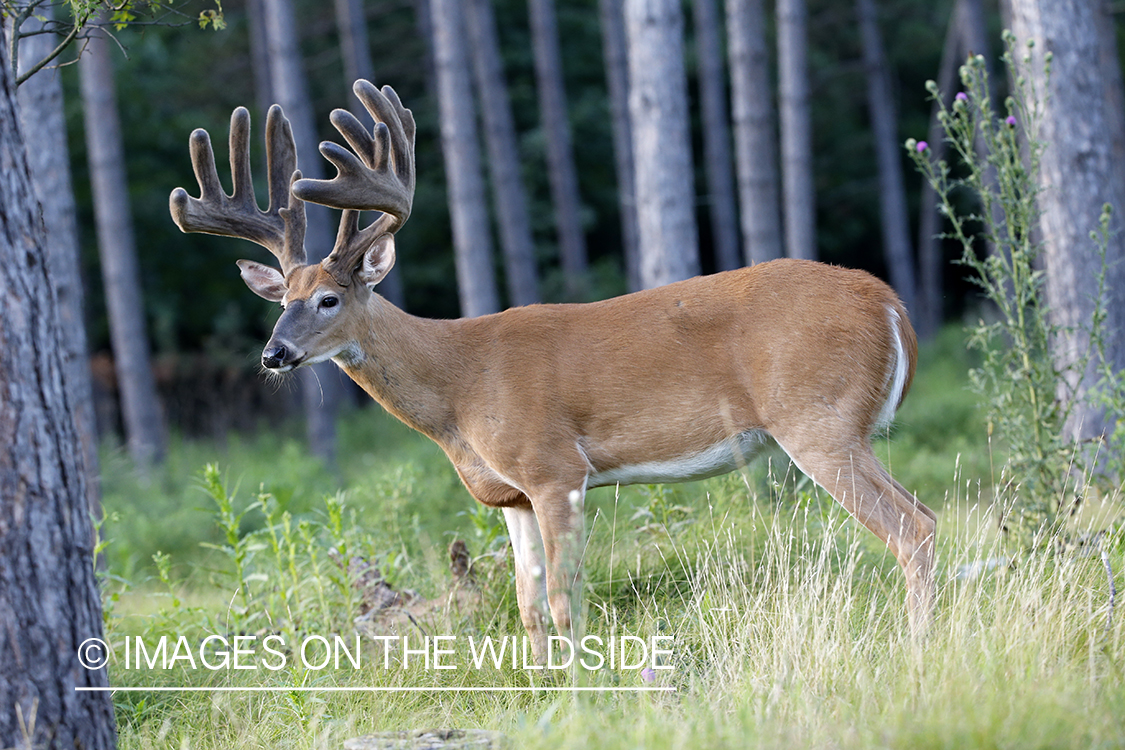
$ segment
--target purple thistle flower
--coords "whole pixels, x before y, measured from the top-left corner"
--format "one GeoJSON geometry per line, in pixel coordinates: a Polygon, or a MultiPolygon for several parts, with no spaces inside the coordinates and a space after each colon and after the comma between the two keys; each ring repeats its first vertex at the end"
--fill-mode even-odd
{"type": "Polygon", "coordinates": [[[1016,119],[1013,115],[1009,115],[1004,122],[1010,127],[1015,127],[1017,123],[1016,119]]]}
{"type": "Polygon", "coordinates": [[[640,673],[641,678],[646,682],[650,683],[654,681],[656,676],[655,671],[651,668],[644,668],[640,673]]]}
{"type": "Polygon", "coordinates": [[[955,96],[955,101],[959,101],[964,102],[968,100],[967,93],[963,92],[958,92],[955,96]]]}
{"type": "Polygon", "coordinates": [[[916,145],[916,149],[919,154],[927,150],[928,146],[927,142],[923,141],[919,141],[916,145]]]}

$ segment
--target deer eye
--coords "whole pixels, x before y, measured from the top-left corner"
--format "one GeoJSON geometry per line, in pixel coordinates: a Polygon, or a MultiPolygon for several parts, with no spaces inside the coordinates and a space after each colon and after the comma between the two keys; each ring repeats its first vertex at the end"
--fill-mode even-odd
{"type": "Polygon", "coordinates": [[[339,302],[339,298],[333,295],[328,295],[321,299],[319,303],[319,308],[333,308],[337,306],[339,302]]]}

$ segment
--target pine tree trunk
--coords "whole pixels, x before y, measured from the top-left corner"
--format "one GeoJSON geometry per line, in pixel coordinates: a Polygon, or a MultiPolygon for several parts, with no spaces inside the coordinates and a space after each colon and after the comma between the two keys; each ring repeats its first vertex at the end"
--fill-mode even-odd
{"type": "MultiPolygon", "coordinates": [[[[1123,82],[1116,35],[1117,27],[1113,6],[1107,3],[1102,3],[1096,9],[1097,14],[1095,18],[1099,36],[1099,62],[1105,91],[1104,96],[1113,144],[1113,161],[1117,182],[1116,187],[1125,198],[1125,86],[1123,82]]],[[[1117,210],[1125,211],[1125,206],[1114,206],[1117,210]]]]}
{"type": "MultiPolygon", "coordinates": [[[[1112,116],[1107,108],[1105,75],[1099,62],[1100,48],[1098,25],[1103,21],[1095,0],[1013,1],[1013,28],[1021,51],[1029,39],[1035,42],[1028,74],[1039,88],[1043,110],[1041,137],[1048,145],[1042,155],[1039,188],[1040,226],[1044,242],[1047,300],[1055,322],[1065,331],[1056,344],[1054,355],[1060,368],[1071,366],[1086,354],[1090,346],[1087,330],[1092,315],[1101,263],[1089,233],[1097,228],[1103,205],[1110,202],[1117,212],[1112,226],[1118,233],[1110,239],[1106,257],[1108,294],[1104,335],[1108,358],[1118,372],[1125,364],[1125,252],[1120,231],[1124,197],[1116,179],[1112,116]],[[1053,53],[1049,86],[1044,83],[1043,53],[1053,53]]],[[[1097,380],[1092,368],[1070,382],[1078,397],[1068,429],[1075,439],[1100,435],[1106,426],[1101,408],[1081,401],[1097,380]]]]}
{"type": "Polygon", "coordinates": [[[730,270],[742,266],[733,173],[725,74],[719,17],[716,0],[693,0],[695,31],[695,44],[699,67],[700,107],[702,118],[710,216],[716,266],[718,270],[730,270]]]}
{"type": "Polygon", "coordinates": [[[636,291],[642,288],[640,267],[639,232],[636,205],[635,171],[632,149],[632,132],[629,114],[628,62],[622,0],[599,0],[599,15],[602,32],[604,62],[606,70],[612,125],[619,208],[621,219],[626,281],[629,291],[636,291]]]}
{"type": "Polygon", "coordinates": [[[774,122],[775,114],[769,81],[768,54],[765,39],[765,20],[762,0],[726,0],[735,148],[739,196],[739,209],[745,258],[748,265],[782,257],[780,213],[778,198],[777,140],[774,122]]]}
{"type": "MultiPolygon", "coordinates": [[[[323,158],[319,155],[317,131],[305,77],[291,0],[264,0],[265,32],[273,94],[291,123],[298,157],[298,167],[305,178],[320,179],[324,176],[323,158]]],[[[301,381],[308,440],[311,451],[330,465],[334,465],[336,453],[336,432],[335,419],[345,392],[342,372],[333,363],[326,362],[299,369],[301,381]]],[[[307,227],[306,244],[309,264],[319,262],[331,251],[336,236],[329,208],[306,202],[307,227]]]]}
{"type": "Polygon", "coordinates": [[[779,66],[779,88],[783,199],[786,255],[794,258],[815,259],[817,255],[816,239],[815,188],[813,176],[811,120],[809,100],[807,37],[807,12],[804,0],[777,0],[776,10],[779,66]]]}
{"type": "Polygon", "coordinates": [[[424,59],[426,92],[431,99],[437,100],[436,52],[434,48],[434,31],[432,15],[431,0],[411,0],[411,5],[414,9],[416,30],[423,41],[425,52],[424,59]]]}
{"type": "Polygon", "coordinates": [[[123,419],[130,454],[138,466],[148,466],[164,459],[165,432],[152,369],[132,224],[121,129],[117,108],[110,43],[101,32],[91,35],[79,65],[89,163],[93,192],[98,242],[123,419]]]}
{"type": "Polygon", "coordinates": [[[492,247],[471,84],[463,0],[431,0],[431,16],[434,34],[434,51],[443,149],[462,314],[468,318],[496,312],[500,309],[492,262],[492,247]]]}
{"type": "Polygon", "coordinates": [[[554,0],[529,0],[529,11],[541,121],[546,137],[548,173],[555,214],[561,264],[568,290],[572,296],[582,296],[587,268],[587,253],[580,212],[580,198],[568,117],[554,0]]]}
{"type": "Polygon", "coordinates": [[[914,262],[910,241],[902,165],[902,145],[897,133],[897,118],[874,0],[857,0],[857,9],[867,82],[868,106],[872,126],[879,181],[880,209],[884,252],[891,283],[911,315],[917,310],[914,262]]]}
{"type": "Polygon", "coordinates": [[[255,116],[264,122],[269,108],[274,102],[267,41],[265,35],[265,0],[246,0],[246,11],[248,19],[248,31],[251,68],[258,111],[255,116]]]}
{"type": "MultiPolygon", "coordinates": [[[[920,339],[930,339],[937,333],[943,317],[943,301],[942,297],[944,261],[942,254],[941,225],[937,205],[937,193],[923,180],[920,197],[918,254],[918,309],[912,319],[920,339]]],[[[960,20],[963,0],[957,0],[951,10],[936,82],[947,107],[951,105],[955,92],[962,35],[960,20]]],[[[934,160],[943,158],[946,150],[944,131],[938,118],[940,106],[934,101],[931,111],[927,140],[934,160]]]]}
{"type": "MultiPolygon", "coordinates": [[[[9,66],[0,64],[0,348],[0,446],[0,600],[0,747],[105,750],[115,747],[113,704],[109,692],[77,692],[75,687],[107,687],[106,669],[87,670],[78,662],[79,648],[86,639],[102,637],[102,612],[93,567],[93,545],[82,448],[68,404],[64,356],[63,322],[57,314],[45,229],[33,191],[18,122],[9,66]],[[26,738],[21,724],[35,717],[32,737],[26,738]]],[[[6,60],[7,46],[0,36],[0,51],[6,60]]]]}
{"type": "Polygon", "coordinates": [[[494,205],[497,213],[506,274],[509,302],[514,307],[540,302],[534,244],[524,189],[520,174],[519,151],[496,29],[496,24],[491,0],[467,0],[466,11],[469,28],[474,73],[480,98],[494,205]]]}
{"type": "Polygon", "coordinates": [[[679,0],[634,0],[627,3],[625,12],[630,74],[630,117],[633,129],[638,215],[640,234],[642,283],[649,288],[691,277],[700,273],[694,210],[693,174],[683,50],[683,22],[679,0]]]}
{"type": "MultiPolygon", "coordinates": [[[[83,300],[83,290],[74,198],[67,145],[62,86],[58,70],[42,70],[26,81],[17,91],[18,109],[34,191],[42,208],[47,234],[46,251],[59,319],[67,401],[74,419],[87,472],[87,486],[90,511],[96,517],[101,517],[99,481],[98,439],[94,412],[83,300]]],[[[41,34],[24,38],[19,47],[20,69],[25,70],[51,52],[55,44],[51,35],[41,34]]],[[[24,23],[23,31],[32,32],[42,29],[46,22],[33,16],[24,23]]],[[[48,5],[39,10],[49,20],[52,9],[48,5]]]]}
{"type": "MultiPolygon", "coordinates": [[[[352,90],[352,85],[357,79],[371,80],[373,76],[373,65],[368,38],[364,0],[335,0],[336,19],[341,48],[347,97],[350,111],[363,123],[373,125],[373,121],[352,90]]],[[[393,304],[401,308],[405,306],[405,294],[402,281],[402,258],[398,257],[395,265],[379,284],[378,292],[393,304]]]]}

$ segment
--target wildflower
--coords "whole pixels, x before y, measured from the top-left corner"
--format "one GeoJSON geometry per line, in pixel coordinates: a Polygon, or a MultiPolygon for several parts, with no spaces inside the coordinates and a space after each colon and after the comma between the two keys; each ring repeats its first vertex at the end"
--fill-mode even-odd
{"type": "Polygon", "coordinates": [[[1013,115],[1009,115],[1004,122],[1010,127],[1015,127],[1017,123],[1016,119],[1013,115]]]}
{"type": "Polygon", "coordinates": [[[966,102],[968,99],[968,95],[962,91],[957,93],[954,97],[955,101],[962,102],[966,102]]]}
{"type": "Polygon", "coordinates": [[[916,145],[916,149],[918,153],[922,153],[927,150],[928,146],[927,141],[918,141],[916,145]]]}
{"type": "Polygon", "coordinates": [[[650,667],[642,670],[640,673],[641,678],[646,682],[652,683],[655,679],[655,671],[650,667]]]}

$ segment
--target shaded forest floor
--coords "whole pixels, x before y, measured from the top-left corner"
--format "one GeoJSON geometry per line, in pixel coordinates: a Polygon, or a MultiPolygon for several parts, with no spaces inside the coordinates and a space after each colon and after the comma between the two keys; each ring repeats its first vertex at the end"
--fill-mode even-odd
{"type": "MultiPolygon", "coordinates": [[[[1001,446],[990,445],[967,381],[961,330],[950,329],[921,352],[919,373],[891,434],[877,440],[878,451],[900,481],[940,514],[937,619],[921,650],[906,639],[901,572],[882,546],[776,452],[739,473],[687,485],[596,489],[588,496],[585,568],[586,632],[598,637],[594,650],[607,655],[611,637],[631,636],[649,645],[648,659],[634,640],[609,663],[577,677],[583,686],[605,688],[674,688],[669,691],[572,693],[522,689],[571,685],[568,670],[535,671],[509,659],[476,663],[469,639],[522,638],[501,514],[475,505],[438,449],[373,406],[349,415],[340,423],[340,469],[331,473],[304,453],[298,429],[229,439],[225,445],[175,441],[166,465],[140,478],[116,451],[104,452],[107,633],[114,652],[109,678],[114,686],[225,688],[200,692],[118,692],[115,697],[122,747],[342,747],[344,739],[371,732],[442,727],[497,729],[518,747],[1063,747],[1125,745],[1125,615],[1111,610],[1102,548],[1122,581],[1122,534],[1067,552],[1015,553],[996,531],[999,512],[992,486],[1003,462],[1001,446]],[[318,665],[337,638],[352,648],[357,626],[366,634],[406,638],[412,650],[440,635],[449,654],[402,654],[396,641],[360,640],[357,660],[318,665]],[[446,550],[455,539],[464,541],[474,573],[451,569],[446,550]],[[163,638],[174,663],[164,670],[155,647],[163,638]],[[340,688],[413,688],[402,692],[345,692],[340,688]],[[138,637],[155,666],[135,662],[138,637]]],[[[1121,517],[1120,497],[1092,495],[1066,540],[1121,517]]]]}

